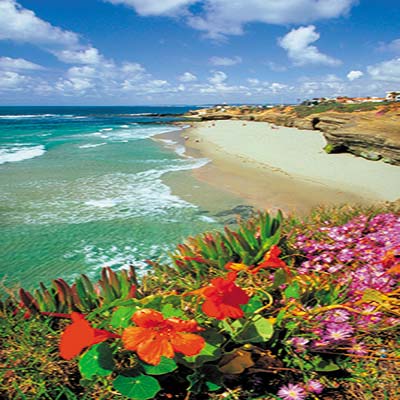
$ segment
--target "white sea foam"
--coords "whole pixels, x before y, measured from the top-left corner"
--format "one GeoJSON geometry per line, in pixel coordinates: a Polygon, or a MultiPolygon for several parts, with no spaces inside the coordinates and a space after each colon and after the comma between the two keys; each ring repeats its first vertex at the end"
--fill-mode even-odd
{"type": "Polygon", "coordinates": [[[186,170],[201,167],[209,161],[205,159],[182,159],[170,161],[169,165],[159,168],[155,168],[133,174],[116,173],[79,179],[73,182],[59,182],[53,196],[40,202],[36,200],[32,203],[26,202],[26,213],[15,217],[23,218],[23,222],[35,224],[68,223],[72,224],[130,218],[134,217],[141,218],[175,218],[180,221],[184,217],[186,210],[194,208],[194,205],[171,193],[171,189],[163,183],[162,176],[169,172],[186,170]]]}
{"type": "Polygon", "coordinates": [[[53,114],[22,114],[18,115],[0,115],[0,119],[25,119],[40,118],[44,118],[63,117],[70,117],[69,115],[53,114]]]}
{"type": "Polygon", "coordinates": [[[0,164],[16,162],[29,159],[43,155],[46,151],[43,145],[33,146],[34,147],[29,147],[25,145],[18,144],[11,147],[0,148],[0,164]]]}
{"type": "Polygon", "coordinates": [[[131,127],[128,125],[120,125],[120,128],[124,128],[125,129],[131,127]]]}
{"type": "Polygon", "coordinates": [[[201,221],[211,223],[216,223],[217,221],[213,218],[208,216],[202,215],[199,218],[201,221]]]}
{"type": "Polygon", "coordinates": [[[137,271],[140,275],[150,268],[145,261],[147,259],[156,259],[162,261],[167,261],[167,256],[165,256],[171,249],[172,246],[164,245],[152,245],[149,247],[146,243],[134,241],[136,244],[119,246],[117,245],[111,245],[107,247],[100,247],[93,244],[84,244],[82,249],[78,249],[70,253],[65,255],[65,258],[70,258],[74,257],[78,254],[83,254],[85,259],[85,263],[91,267],[91,271],[88,275],[92,277],[97,274],[100,269],[106,266],[111,267],[114,269],[127,269],[130,265],[134,265],[137,271]]]}
{"type": "Polygon", "coordinates": [[[94,148],[108,144],[104,142],[103,143],[93,144],[87,144],[79,146],[78,147],[82,149],[90,148],[94,148]]]}
{"type": "Polygon", "coordinates": [[[112,199],[104,199],[100,200],[90,200],[85,202],[86,205],[101,208],[108,208],[116,206],[118,203],[116,200],[112,199]]]}
{"type": "Polygon", "coordinates": [[[102,128],[104,129],[100,129],[100,132],[112,131],[114,129],[112,128],[102,128]]]}

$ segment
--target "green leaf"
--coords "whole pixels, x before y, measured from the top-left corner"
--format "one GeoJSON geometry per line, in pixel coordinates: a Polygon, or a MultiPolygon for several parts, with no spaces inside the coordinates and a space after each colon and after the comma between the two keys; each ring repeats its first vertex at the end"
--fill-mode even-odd
{"type": "Polygon", "coordinates": [[[234,337],[234,340],[238,343],[242,343],[251,342],[255,343],[266,342],[272,337],[273,333],[273,324],[266,318],[261,317],[256,320],[248,325],[244,330],[234,337]]]}
{"type": "Polygon", "coordinates": [[[331,372],[335,371],[340,370],[340,367],[332,361],[330,360],[321,360],[323,361],[319,361],[315,366],[315,371],[322,372],[331,372]]]}
{"type": "Polygon", "coordinates": [[[161,360],[159,364],[154,366],[148,364],[142,363],[143,369],[145,370],[146,374],[153,375],[162,375],[173,371],[177,369],[178,367],[175,361],[172,359],[162,356],[161,360]]]}
{"type": "Polygon", "coordinates": [[[300,299],[301,295],[300,290],[300,286],[298,282],[294,282],[284,290],[284,294],[286,298],[289,298],[300,299]]]}
{"type": "Polygon", "coordinates": [[[83,377],[87,379],[91,379],[95,376],[108,376],[113,372],[114,368],[114,361],[112,357],[112,351],[107,343],[101,343],[91,347],[80,359],[79,364],[79,369],[83,377]]]}
{"type": "Polygon", "coordinates": [[[207,342],[206,343],[204,347],[200,353],[194,356],[186,356],[182,358],[186,361],[186,362],[195,364],[198,366],[211,361],[218,359],[221,355],[221,351],[219,347],[219,345],[214,345],[207,342]]]}
{"type": "Polygon", "coordinates": [[[176,308],[171,304],[164,304],[161,309],[161,313],[163,314],[164,318],[169,318],[173,317],[184,318],[185,316],[184,312],[181,310],[177,308],[176,308]]]}
{"type": "Polygon", "coordinates": [[[161,388],[158,382],[155,378],[143,374],[133,377],[127,377],[120,375],[113,381],[113,385],[115,389],[119,391],[122,395],[135,400],[145,400],[154,398],[161,388]]]}
{"type": "Polygon", "coordinates": [[[214,383],[210,381],[206,381],[205,384],[207,387],[208,391],[215,391],[219,390],[222,386],[214,383]]]}
{"type": "Polygon", "coordinates": [[[253,314],[254,312],[264,306],[260,298],[260,296],[256,295],[255,297],[254,295],[246,305],[242,306],[243,311],[247,314],[253,314]]]}
{"type": "Polygon", "coordinates": [[[210,365],[206,365],[201,368],[196,370],[193,374],[189,375],[187,378],[190,384],[188,391],[194,394],[198,394],[203,393],[207,390],[209,391],[213,391],[217,390],[222,387],[223,376],[216,366],[210,365]]]}
{"type": "Polygon", "coordinates": [[[110,323],[112,327],[117,328],[126,328],[131,325],[131,319],[133,315],[140,307],[136,306],[133,306],[129,307],[118,307],[116,311],[112,314],[111,322],[110,323]]]}
{"type": "Polygon", "coordinates": [[[274,276],[274,280],[273,287],[274,289],[279,287],[287,282],[287,274],[283,269],[279,269],[275,272],[274,276]]]}

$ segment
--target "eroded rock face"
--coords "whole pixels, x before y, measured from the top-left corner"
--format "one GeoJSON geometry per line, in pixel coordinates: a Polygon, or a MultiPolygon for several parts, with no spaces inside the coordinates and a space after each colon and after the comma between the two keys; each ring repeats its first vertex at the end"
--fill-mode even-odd
{"type": "Polygon", "coordinates": [[[346,112],[328,111],[309,115],[302,117],[297,115],[296,107],[277,107],[269,109],[255,109],[251,107],[231,107],[223,112],[213,109],[203,110],[203,115],[198,115],[200,120],[236,119],[268,122],[280,126],[294,127],[309,130],[318,130],[322,132],[328,144],[327,148],[328,152],[346,151],[371,160],[381,160],[396,165],[400,165],[400,103],[393,103],[389,105],[377,105],[377,108],[371,111],[362,111],[346,112]]]}

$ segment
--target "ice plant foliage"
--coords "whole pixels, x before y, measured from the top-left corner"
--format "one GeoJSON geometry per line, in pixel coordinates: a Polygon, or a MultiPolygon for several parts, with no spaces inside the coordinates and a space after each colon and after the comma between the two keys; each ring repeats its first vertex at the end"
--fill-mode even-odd
{"type": "Polygon", "coordinates": [[[226,278],[221,278],[219,277],[212,280],[210,285],[201,289],[201,293],[204,297],[206,299],[202,305],[202,310],[207,316],[222,320],[227,318],[231,318],[235,319],[243,317],[244,313],[240,306],[248,303],[249,297],[246,292],[235,284],[235,280],[237,276],[237,272],[231,272],[227,274],[226,278]]]}
{"type": "Polygon", "coordinates": [[[93,328],[85,318],[83,315],[73,311],[71,315],[72,323],[64,331],[61,336],[59,347],[61,357],[67,360],[70,360],[77,356],[85,349],[95,344],[100,343],[112,338],[117,338],[120,336],[104,330],[93,328]]]}
{"type": "Polygon", "coordinates": [[[194,320],[186,321],[176,318],[167,318],[166,320],[160,312],[150,309],[143,309],[138,311],[133,315],[132,319],[136,326],[127,328],[123,333],[122,338],[124,346],[127,350],[135,351],[142,360],[149,364],[154,365],[159,364],[162,356],[169,358],[173,358],[176,352],[181,353],[187,356],[192,356],[198,354],[203,348],[205,344],[205,339],[194,333],[203,330],[194,320]]]}

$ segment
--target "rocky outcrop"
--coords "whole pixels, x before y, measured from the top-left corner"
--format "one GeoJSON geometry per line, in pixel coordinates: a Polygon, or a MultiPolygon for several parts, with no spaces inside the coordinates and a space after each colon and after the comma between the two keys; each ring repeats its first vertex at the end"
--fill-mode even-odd
{"type": "Polygon", "coordinates": [[[396,165],[400,165],[400,104],[377,106],[373,111],[359,111],[347,112],[329,111],[312,114],[305,116],[299,116],[296,107],[255,108],[251,107],[230,107],[224,111],[212,109],[200,110],[190,114],[190,118],[196,117],[200,120],[208,120],[235,119],[268,122],[280,126],[294,127],[307,130],[318,130],[322,132],[327,142],[325,149],[328,153],[341,152],[345,151],[370,160],[379,160],[396,165]]]}

